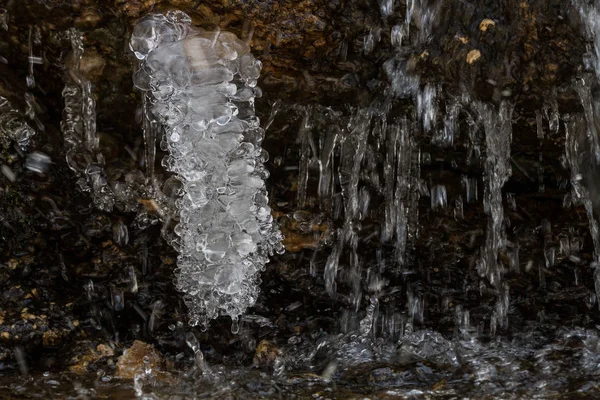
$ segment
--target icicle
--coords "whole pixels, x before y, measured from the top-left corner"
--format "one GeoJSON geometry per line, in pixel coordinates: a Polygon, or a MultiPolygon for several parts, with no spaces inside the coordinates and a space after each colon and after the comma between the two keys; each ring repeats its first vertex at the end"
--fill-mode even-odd
{"type": "Polygon", "coordinates": [[[470,178],[464,174],[461,179],[461,183],[465,190],[465,194],[466,202],[469,204],[476,202],[478,200],[477,179],[475,178],[470,178]]]}
{"type": "Polygon", "coordinates": [[[149,108],[149,102],[151,101],[147,93],[142,100],[142,105],[143,113],[142,118],[143,139],[144,137],[145,159],[144,159],[146,170],[146,179],[151,182],[153,180],[154,174],[156,151],[156,142],[157,138],[162,136],[161,126],[154,118],[149,108]]]}
{"type": "Polygon", "coordinates": [[[391,241],[394,234],[394,228],[397,222],[397,214],[398,210],[394,204],[394,200],[396,177],[396,160],[398,148],[398,137],[400,130],[397,126],[391,126],[387,129],[388,133],[388,143],[386,147],[386,153],[383,170],[384,176],[384,201],[385,199],[384,221],[381,233],[381,239],[383,243],[391,241]]]}
{"type": "MultiPolygon", "coordinates": [[[[29,73],[26,78],[27,88],[34,88],[36,84],[34,74],[34,64],[42,64],[42,60],[41,57],[36,57],[33,52],[34,38],[34,34],[33,27],[29,27],[28,41],[29,55],[28,59],[29,67],[29,73]]],[[[36,27],[35,35],[39,37],[39,28],[36,27]]]]}
{"type": "Polygon", "coordinates": [[[455,201],[455,206],[453,212],[454,219],[458,221],[464,219],[464,209],[462,196],[458,196],[458,197],[455,201]]]}
{"type": "Polygon", "coordinates": [[[299,136],[301,144],[300,165],[300,170],[298,180],[298,208],[304,208],[306,200],[309,175],[309,169],[311,158],[312,150],[311,148],[312,136],[310,121],[311,117],[311,108],[307,109],[300,128],[299,136]]]}
{"type": "Polygon", "coordinates": [[[65,85],[62,93],[65,105],[61,124],[66,152],[67,163],[72,170],[80,177],[79,184],[82,190],[91,191],[93,195],[95,205],[100,209],[106,211],[112,211],[115,201],[114,194],[107,181],[104,172],[104,160],[99,148],[99,142],[96,132],[95,102],[93,98],[91,84],[80,72],[80,61],[83,54],[83,40],[80,32],[73,28],[66,32],[66,36],[71,42],[72,50],[69,61],[66,66],[65,85]]]}
{"type": "Polygon", "coordinates": [[[345,133],[340,142],[340,149],[341,157],[338,169],[339,180],[341,184],[344,204],[344,223],[343,228],[336,230],[337,240],[325,266],[324,277],[328,293],[332,296],[336,293],[336,281],[339,265],[339,259],[344,248],[348,248],[350,255],[350,284],[354,288],[352,302],[357,309],[360,302],[360,283],[362,266],[359,260],[357,249],[358,243],[358,235],[357,224],[360,218],[359,184],[363,161],[367,148],[367,138],[369,134],[369,130],[373,116],[369,109],[358,109],[352,114],[345,133]]]}
{"type": "Polygon", "coordinates": [[[597,2],[592,1],[592,2],[580,0],[581,1],[573,1],[579,10],[584,27],[586,36],[592,40],[595,54],[591,55],[590,60],[592,65],[590,66],[594,69],[596,76],[600,78],[600,9],[597,2]]]}
{"type": "Polygon", "coordinates": [[[407,248],[410,239],[413,243],[419,235],[419,202],[421,190],[419,188],[422,184],[420,177],[421,162],[420,157],[421,153],[415,144],[414,140],[410,132],[415,129],[415,126],[409,127],[407,119],[403,118],[401,123],[400,140],[397,161],[397,175],[396,198],[398,202],[398,208],[403,211],[398,215],[398,222],[396,226],[396,244],[395,249],[396,259],[400,267],[404,267],[407,262],[407,248]]]}

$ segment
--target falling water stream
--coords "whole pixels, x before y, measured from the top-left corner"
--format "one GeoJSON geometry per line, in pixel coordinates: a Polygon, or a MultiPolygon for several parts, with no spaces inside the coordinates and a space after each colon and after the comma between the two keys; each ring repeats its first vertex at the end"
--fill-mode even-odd
{"type": "MultiPolygon", "coordinates": [[[[359,53],[368,61],[381,41],[391,43],[367,95],[343,105],[279,99],[259,89],[262,55],[251,48],[251,30],[243,40],[228,31],[199,29],[184,12],[150,13],[137,21],[130,38],[133,84],[139,92],[139,147],[127,148],[131,161],[114,156],[98,131],[94,87],[84,72],[84,35],[74,27],[54,37],[63,48],[62,153],[76,186],[71,190],[92,200],[80,214],[105,213],[86,224],[87,246],[103,246],[102,257],[85,261],[86,274],[76,299],[86,305],[86,321],[62,320],[44,327],[75,335],[81,325],[91,326],[102,339],[85,341],[93,351],[76,363],[95,369],[59,371],[49,363],[42,373],[30,367],[36,358],[15,340],[9,359],[0,358],[0,395],[11,393],[24,398],[166,398],[525,398],[596,397],[600,367],[600,225],[600,101],[596,93],[600,77],[600,12],[596,2],[572,1],[590,46],[570,87],[582,107],[560,114],[557,87],[530,116],[517,106],[509,89],[494,86],[494,94],[484,101],[466,81],[451,90],[414,66],[429,55],[425,49],[436,37],[436,28],[445,23],[442,3],[431,0],[405,0],[403,18],[389,21],[398,4],[392,0],[378,0],[380,20],[366,27],[359,53]],[[552,191],[552,202],[560,202],[565,215],[551,215],[517,182],[522,176],[540,197],[552,191]],[[550,181],[545,167],[549,143],[561,143],[561,179],[550,181]],[[99,240],[111,212],[127,215],[111,225],[112,241],[99,240]],[[532,135],[532,168],[515,149],[527,140],[532,135]],[[118,258],[127,245],[135,248],[140,259],[123,261],[118,258]],[[98,265],[111,262],[119,267],[103,276],[98,265]],[[163,281],[152,281],[152,264],[163,281]],[[165,304],[186,303],[175,312],[165,304]],[[148,245],[154,234],[162,244],[148,245]]],[[[1,169],[5,181],[14,183],[27,174],[42,176],[60,162],[28,144],[45,131],[32,95],[27,91],[25,113],[0,93],[0,144],[25,160],[23,170],[4,160],[1,169]]],[[[37,211],[53,230],[69,225],[67,214],[47,195],[37,211]]],[[[29,38],[28,91],[45,79],[33,67],[43,61],[29,38]]],[[[74,254],[58,258],[62,281],[68,282],[67,266],[74,254]]],[[[466,53],[465,66],[480,62],[479,50],[466,53]]],[[[27,307],[19,312],[22,321],[37,319],[27,307]]],[[[42,348],[54,342],[53,334],[44,333],[42,348]]],[[[482,33],[498,22],[486,20],[479,25],[482,33]]]]}

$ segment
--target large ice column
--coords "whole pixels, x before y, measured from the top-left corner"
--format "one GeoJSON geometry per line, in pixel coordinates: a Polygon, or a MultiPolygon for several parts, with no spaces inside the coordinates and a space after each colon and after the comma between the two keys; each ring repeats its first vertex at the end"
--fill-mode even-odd
{"type": "Polygon", "coordinates": [[[268,173],[264,166],[268,154],[261,148],[264,133],[254,112],[254,98],[260,95],[260,89],[256,87],[262,64],[252,56],[248,45],[229,32],[207,32],[192,28],[190,18],[182,12],[170,12],[165,15],[153,14],[138,22],[133,32],[130,47],[140,61],[140,67],[134,76],[134,84],[146,93],[148,113],[165,126],[165,140],[170,155],[163,160],[163,165],[178,176],[182,183],[182,192],[178,204],[180,219],[176,229],[178,240],[177,288],[184,293],[192,325],[201,324],[205,326],[212,319],[220,315],[229,315],[235,320],[257,300],[259,275],[272,253],[282,251],[281,236],[271,215],[265,183],[268,173]]]}

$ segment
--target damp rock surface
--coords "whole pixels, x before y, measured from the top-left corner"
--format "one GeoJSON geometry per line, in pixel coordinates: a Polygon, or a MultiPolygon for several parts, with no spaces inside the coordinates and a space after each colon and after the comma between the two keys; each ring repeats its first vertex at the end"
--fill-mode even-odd
{"type": "MultiPolygon", "coordinates": [[[[600,150],[598,87],[599,35],[595,3],[581,0],[489,0],[248,1],[0,0],[0,394],[15,397],[131,397],[362,398],[418,397],[515,398],[595,395],[600,350],[598,337],[600,280],[597,176],[600,150]],[[176,48],[145,42],[157,29],[132,37],[145,17],[170,13],[200,33],[176,48]],[[232,267],[254,254],[257,241],[269,234],[243,218],[249,210],[281,228],[287,252],[239,269],[232,267]],[[219,120],[223,128],[209,140],[198,134],[181,152],[179,132],[165,129],[165,121],[183,111],[199,127],[219,120]],[[188,323],[196,318],[186,305],[217,296],[239,318],[216,318],[205,331],[188,323]],[[251,271],[245,275],[198,268],[198,259],[225,256],[224,248],[236,250],[227,272],[251,271]],[[196,228],[211,220],[211,230],[187,230],[204,241],[184,243],[193,260],[179,262],[181,229],[192,221],[196,228]],[[184,192],[213,200],[204,214],[181,213],[184,192]],[[254,124],[252,158],[234,135],[243,130],[244,120],[254,124]],[[219,57],[194,56],[177,65],[173,60],[203,46],[219,45],[219,57]],[[187,96],[174,109],[170,88],[160,84],[177,77],[187,96]],[[229,214],[221,211],[238,195],[247,209],[229,214]],[[205,81],[191,85],[183,67],[197,71],[205,81]],[[222,149],[234,150],[241,162],[226,164],[222,149]],[[222,108],[233,97],[252,107],[222,108]],[[176,169],[168,154],[195,168],[176,169]],[[251,168],[261,169],[260,179],[248,179],[251,168]],[[232,50],[246,58],[236,65],[232,50]],[[242,301],[240,286],[252,293],[242,301]]],[[[211,318],[228,312],[214,309],[211,318]]]]}
{"type": "Polygon", "coordinates": [[[118,357],[116,364],[115,376],[116,378],[132,380],[138,375],[154,373],[160,381],[168,382],[172,382],[173,378],[170,373],[164,371],[165,361],[159,352],[150,344],[145,343],[139,340],[135,340],[130,347],[124,350],[122,355],[118,357]]]}

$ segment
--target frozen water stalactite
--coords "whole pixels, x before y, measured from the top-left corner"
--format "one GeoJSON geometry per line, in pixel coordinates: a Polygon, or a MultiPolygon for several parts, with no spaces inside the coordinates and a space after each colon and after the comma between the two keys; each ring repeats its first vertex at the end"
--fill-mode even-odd
{"type": "Polygon", "coordinates": [[[96,132],[96,125],[95,102],[93,98],[91,82],[84,77],[80,70],[80,61],[84,51],[82,34],[73,28],[66,31],[66,37],[71,43],[72,48],[70,59],[66,62],[65,85],[62,94],[64,102],[63,118],[61,122],[61,129],[64,136],[67,164],[80,177],[78,184],[82,190],[92,192],[95,205],[100,209],[106,211],[112,211],[115,201],[114,193],[107,181],[104,171],[104,159],[99,148],[99,142],[96,132]]]}
{"type": "Polygon", "coordinates": [[[268,154],[261,148],[264,133],[254,112],[254,99],[262,93],[256,86],[262,64],[251,55],[248,45],[229,32],[208,32],[195,29],[187,15],[179,11],[150,15],[139,21],[133,31],[130,47],[140,62],[140,67],[134,76],[134,83],[146,96],[146,114],[164,126],[164,144],[170,155],[163,160],[163,165],[178,176],[182,183],[178,205],[180,219],[175,231],[179,238],[176,242],[179,252],[177,270],[177,288],[185,294],[184,298],[190,312],[190,324],[206,326],[210,320],[222,315],[229,315],[234,321],[257,300],[259,274],[273,253],[283,251],[282,238],[271,215],[265,183],[268,173],[264,166],[268,154]]]}
{"type": "Polygon", "coordinates": [[[66,66],[66,75],[65,79],[66,83],[62,93],[65,103],[64,118],[61,124],[61,128],[63,132],[66,146],[72,149],[80,147],[90,152],[92,152],[98,148],[98,141],[96,134],[95,102],[92,96],[92,92],[91,83],[82,76],[80,70],[80,61],[84,51],[83,44],[83,39],[80,32],[75,29],[71,29],[66,32],[66,37],[70,40],[72,48],[70,59],[66,66]]]}

